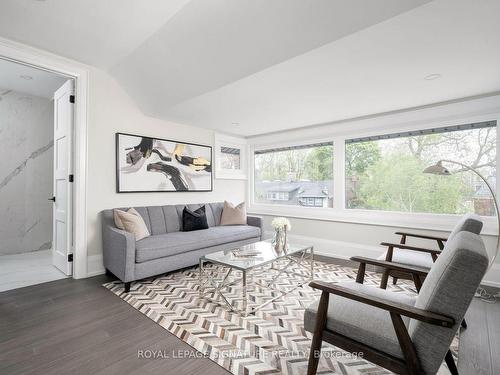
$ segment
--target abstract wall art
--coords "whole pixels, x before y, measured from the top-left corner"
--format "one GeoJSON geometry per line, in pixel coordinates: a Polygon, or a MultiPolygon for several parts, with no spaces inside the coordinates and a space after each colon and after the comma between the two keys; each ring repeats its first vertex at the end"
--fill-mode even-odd
{"type": "Polygon", "coordinates": [[[116,185],[118,193],[135,192],[173,192],[190,191],[201,192],[212,191],[212,146],[202,145],[121,133],[116,133],[116,185]]]}

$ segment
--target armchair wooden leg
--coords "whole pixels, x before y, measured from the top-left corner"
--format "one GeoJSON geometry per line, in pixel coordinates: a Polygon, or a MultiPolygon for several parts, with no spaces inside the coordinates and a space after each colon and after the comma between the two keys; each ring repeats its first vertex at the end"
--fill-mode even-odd
{"type": "Polygon", "coordinates": [[[382,289],[386,289],[387,287],[389,276],[390,270],[386,269],[383,273],[381,280],[380,287],[382,289]]]}
{"type": "Polygon", "coordinates": [[[329,292],[322,292],[316,316],[316,320],[314,334],[312,341],[309,358],[307,375],[316,375],[318,365],[321,353],[321,348],[322,342],[323,332],[326,326],[327,315],[329,300],[329,292]]]}
{"type": "Polygon", "coordinates": [[[419,275],[417,274],[412,274],[413,282],[414,280],[415,287],[418,293],[419,293],[422,286],[422,283],[419,275]]]}
{"type": "Polygon", "coordinates": [[[445,357],[445,361],[451,374],[454,375],[459,375],[458,370],[457,368],[451,352],[449,349],[445,357]]]}
{"type": "Polygon", "coordinates": [[[366,267],[366,263],[360,263],[359,266],[357,275],[356,280],[357,283],[359,283],[363,284],[365,275],[366,267]]]}
{"type": "MultiPolygon", "coordinates": [[[[389,269],[385,269],[382,276],[380,287],[382,289],[386,289],[390,273],[390,271],[389,269]]],[[[389,246],[387,250],[386,256],[385,260],[391,262],[393,257],[393,252],[394,248],[391,246],[389,246]]]]}

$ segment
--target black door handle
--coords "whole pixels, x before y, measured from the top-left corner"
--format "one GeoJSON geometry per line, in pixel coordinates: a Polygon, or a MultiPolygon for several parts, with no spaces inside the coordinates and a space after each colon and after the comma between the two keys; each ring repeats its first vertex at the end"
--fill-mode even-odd
{"type": "Polygon", "coordinates": [[[54,202],[56,201],[56,200],[55,196],[52,196],[54,197],[47,199],[54,202]]]}

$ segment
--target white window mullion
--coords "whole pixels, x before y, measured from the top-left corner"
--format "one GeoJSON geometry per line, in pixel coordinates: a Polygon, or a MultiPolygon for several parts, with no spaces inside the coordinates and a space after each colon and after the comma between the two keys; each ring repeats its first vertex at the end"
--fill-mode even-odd
{"type": "Polygon", "coordinates": [[[345,142],[345,137],[335,137],[334,140],[334,156],[333,160],[334,188],[334,199],[333,208],[337,211],[341,211],[345,209],[345,142]]]}

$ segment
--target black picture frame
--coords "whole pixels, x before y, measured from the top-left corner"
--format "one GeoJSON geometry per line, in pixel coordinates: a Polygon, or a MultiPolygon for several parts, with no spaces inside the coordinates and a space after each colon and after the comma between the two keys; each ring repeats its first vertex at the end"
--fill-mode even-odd
{"type": "Polygon", "coordinates": [[[116,193],[159,193],[182,192],[213,192],[213,177],[214,179],[213,170],[213,147],[210,145],[201,144],[188,142],[161,138],[129,133],[117,132],[115,135],[115,153],[116,193]],[[202,189],[190,188],[187,190],[175,190],[177,189],[168,190],[156,189],[124,190],[121,182],[120,157],[120,136],[131,137],[135,137],[148,140],[173,143],[205,148],[209,150],[210,160],[210,168],[209,175],[210,189],[202,189]]]}

